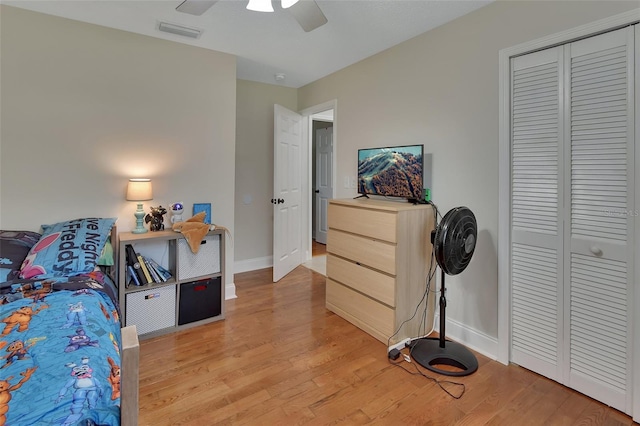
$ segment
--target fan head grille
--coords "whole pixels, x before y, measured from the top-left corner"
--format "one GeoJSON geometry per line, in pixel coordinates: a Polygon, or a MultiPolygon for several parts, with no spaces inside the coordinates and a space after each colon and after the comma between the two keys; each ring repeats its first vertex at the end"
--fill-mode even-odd
{"type": "Polygon", "coordinates": [[[475,215],[466,207],[457,207],[448,211],[436,229],[434,239],[434,245],[436,261],[445,273],[452,275],[458,274],[464,270],[469,263],[474,252],[477,238],[477,225],[475,215]]]}

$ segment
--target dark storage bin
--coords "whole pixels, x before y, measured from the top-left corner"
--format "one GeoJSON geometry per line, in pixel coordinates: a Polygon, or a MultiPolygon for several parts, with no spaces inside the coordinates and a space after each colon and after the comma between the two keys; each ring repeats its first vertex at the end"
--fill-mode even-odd
{"type": "Polygon", "coordinates": [[[180,287],[179,310],[178,325],[188,324],[197,321],[214,317],[221,314],[221,277],[207,279],[181,284],[180,287]]]}

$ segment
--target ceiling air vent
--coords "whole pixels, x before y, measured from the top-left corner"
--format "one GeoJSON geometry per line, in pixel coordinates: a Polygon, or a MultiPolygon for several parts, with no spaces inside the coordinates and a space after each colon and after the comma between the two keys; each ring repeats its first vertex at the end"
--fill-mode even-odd
{"type": "Polygon", "coordinates": [[[158,30],[164,32],[170,33],[195,39],[199,38],[203,31],[199,29],[187,27],[180,25],[170,23],[166,22],[159,22],[158,26],[158,30]]]}

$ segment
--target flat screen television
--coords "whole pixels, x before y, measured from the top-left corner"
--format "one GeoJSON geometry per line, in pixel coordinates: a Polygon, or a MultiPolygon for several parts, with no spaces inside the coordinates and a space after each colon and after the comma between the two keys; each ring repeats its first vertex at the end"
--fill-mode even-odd
{"type": "Polygon", "coordinates": [[[364,196],[373,195],[405,198],[411,201],[421,200],[423,196],[423,186],[424,172],[423,155],[424,145],[408,145],[406,146],[398,146],[364,149],[358,149],[358,193],[364,196]]]}

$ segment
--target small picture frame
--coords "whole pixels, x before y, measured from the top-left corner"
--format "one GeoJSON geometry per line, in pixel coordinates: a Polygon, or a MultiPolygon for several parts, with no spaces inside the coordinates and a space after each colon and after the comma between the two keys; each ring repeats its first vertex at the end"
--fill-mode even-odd
{"type": "Polygon", "coordinates": [[[195,215],[203,211],[207,214],[206,215],[203,223],[212,224],[211,219],[212,221],[211,203],[194,203],[193,206],[193,215],[195,215]]]}

